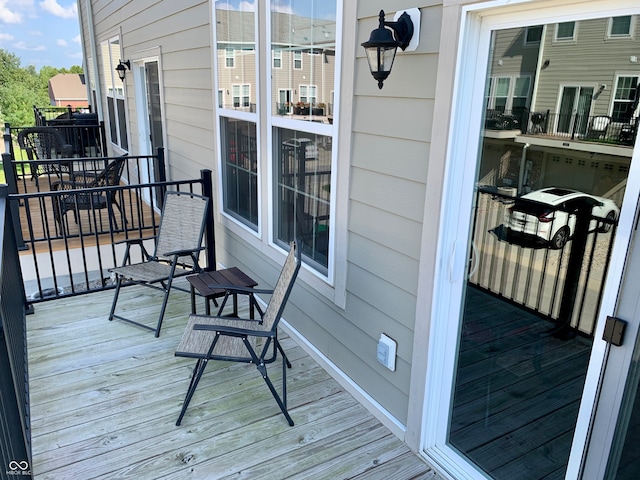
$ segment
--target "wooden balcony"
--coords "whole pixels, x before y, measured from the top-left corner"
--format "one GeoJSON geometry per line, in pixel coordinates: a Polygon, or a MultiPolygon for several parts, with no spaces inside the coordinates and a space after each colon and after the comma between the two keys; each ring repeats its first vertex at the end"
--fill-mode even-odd
{"type": "MultiPolygon", "coordinates": [[[[183,332],[190,306],[188,293],[173,290],[160,338],[123,322],[106,320],[113,294],[112,290],[38,304],[34,315],[27,317],[33,462],[31,467],[36,480],[70,478],[112,479],[131,478],[221,479],[225,478],[438,479],[427,465],[350,395],[284,333],[282,343],[293,365],[288,375],[289,409],[296,426],[289,427],[254,365],[210,362],[180,428],[175,425],[195,361],[174,356],[175,348],[183,332]]],[[[139,287],[124,288],[119,303],[133,315],[154,317],[160,301],[158,293],[139,287]]],[[[269,370],[276,383],[279,379],[279,366],[269,370]]]]}

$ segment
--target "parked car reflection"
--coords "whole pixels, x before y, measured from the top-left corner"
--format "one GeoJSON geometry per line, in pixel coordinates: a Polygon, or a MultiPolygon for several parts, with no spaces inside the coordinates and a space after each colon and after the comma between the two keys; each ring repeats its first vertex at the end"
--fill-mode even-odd
{"type": "Polygon", "coordinates": [[[579,205],[592,205],[590,231],[608,232],[619,215],[619,208],[612,200],[565,188],[550,187],[531,192],[516,199],[505,215],[505,226],[508,239],[515,234],[519,234],[532,237],[547,244],[551,249],[562,249],[575,230],[576,218],[574,213],[579,205]],[[598,217],[607,221],[597,221],[598,217]]]}

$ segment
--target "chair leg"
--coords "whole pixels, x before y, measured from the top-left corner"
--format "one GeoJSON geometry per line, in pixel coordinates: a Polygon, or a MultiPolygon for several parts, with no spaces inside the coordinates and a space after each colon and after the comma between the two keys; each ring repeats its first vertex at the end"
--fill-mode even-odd
{"type": "MultiPolygon", "coordinates": [[[[157,338],[159,337],[164,315],[166,310],[171,289],[172,281],[171,276],[165,286],[163,282],[161,282],[165,290],[165,293],[161,309],[157,326],[155,332],[155,337],[157,338]]],[[[172,275],[174,273],[172,270],[172,275]]],[[[175,270],[175,265],[174,268],[175,270]]]]}
{"type": "Polygon", "coordinates": [[[122,277],[118,275],[115,292],[109,316],[109,321],[113,321],[117,302],[119,295],[122,281],[122,277]]]}
{"type": "Polygon", "coordinates": [[[207,359],[199,359],[196,364],[193,373],[188,390],[187,391],[180,414],[176,422],[176,426],[179,426],[185,414],[189,404],[195,392],[196,388],[205,369],[208,361],[207,359]]]}
{"type": "Polygon", "coordinates": [[[268,376],[267,372],[266,365],[262,362],[256,365],[257,369],[261,374],[264,380],[281,410],[287,421],[290,426],[294,426],[294,423],[287,410],[286,403],[286,370],[284,358],[283,359],[283,376],[282,380],[283,384],[283,395],[282,399],[268,376]]]}

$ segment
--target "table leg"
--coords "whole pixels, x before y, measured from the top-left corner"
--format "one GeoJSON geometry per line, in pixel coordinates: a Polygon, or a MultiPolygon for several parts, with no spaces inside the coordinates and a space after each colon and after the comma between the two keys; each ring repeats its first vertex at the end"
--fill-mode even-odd
{"type": "Polygon", "coordinates": [[[192,284],[190,288],[191,302],[191,312],[192,314],[196,314],[196,306],[195,293],[195,289],[193,285],[192,284]]]}

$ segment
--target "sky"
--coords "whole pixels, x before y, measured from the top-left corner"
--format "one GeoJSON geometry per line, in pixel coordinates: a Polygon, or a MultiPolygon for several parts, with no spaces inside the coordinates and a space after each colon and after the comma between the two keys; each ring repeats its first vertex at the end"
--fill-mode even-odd
{"type": "Polygon", "coordinates": [[[33,65],[38,70],[45,65],[57,68],[69,68],[74,65],[82,66],[82,56],[76,0],[0,0],[0,48],[9,51],[20,58],[22,67],[33,65]]]}

